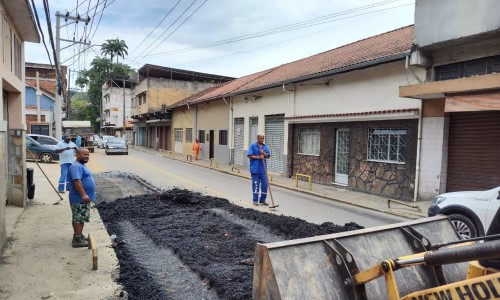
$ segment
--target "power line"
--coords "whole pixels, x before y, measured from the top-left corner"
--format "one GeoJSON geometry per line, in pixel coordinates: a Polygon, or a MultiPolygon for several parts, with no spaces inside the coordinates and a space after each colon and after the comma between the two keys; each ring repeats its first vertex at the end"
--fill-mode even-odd
{"type": "Polygon", "coordinates": [[[70,14],[74,11],[78,9],[79,7],[80,6],[86,2],[88,0],[83,0],[85,1],[82,1],[79,5],[77,0],[77,5],[73,10],[69,12],[70,14]]]}
{"type": "Polygon", "coordinates": [[[50,17],[50,12],[49,7],[48,0],[44,0],[43,3],[46,19],[50,41],[50,42],[54,57],[55,71],[57,75],[57,94],[60,95],[62,94],[62,78],[61,73],[59,68],[60,66],[57,55],[55,47],[53,35],[52,31],[52,27],[50,17]]]}
{"type": "Polygon", "coordinates": [[[94,13],[92,17],[91,18],[91,25],[87,35],[86,40],[87,40],[90,35],[90,33],[91,33],[95,18],[96,14],[97,8],[99,5],[100,0],[98,0],[97,3],[97,5],[95,7],[94,13]]]}
{"type": "Polygon", "coordinates": [[[152,43],[141,52],[138,57],[142,57],[140,56],[145,52],[157,42],[172,26],[194,5],[194,3],[198,0],[194,0],[184,11],[168,28],[164,30],[162,34],[152,43]]]}
{"type": "Polygon", "coordinates": [[[101,13],[98,23],[92,36],[89,40],[92,40],[95,35],[100,24],[100,22],[104,13],[104,9],[108,6],[110,5],[117,0],[112,0],[109,5],[107,5],[107,0],[105,0],[103,8],[98,12],[97,13],[101,12],[101,13]]]}
{"type": "Polygon", "coordinates": [[[140,42],[138,46],[134,48],[134,49],[130,54],[130,55],[136,51],[143,43],[158,27],[170,14],[175,8],[182,0],[178,0],[177,2],[163,18],[149,34],[140,42]]]}
{"type": "MultiPolygon", "coordinates": [[[[304,28],[323,24],[344,19],[346,18],[337,18],[340,16],[350,14],[354,12],[368,9],[388,4],[394,2],[401,1],[399,0],[386,0],[383,1],[363,6],[343,11],[312,19],[295,23],[266,30],[254,33],[218,41],[185,48],[154,54],[149,53],[144,56],[157,56],[171,54],[183,53],[202,49],[241,41],[265,36],[304,28]]],[[[348,18],[382,11],[379,10],[347,17],[348,18]]],[[[140,57],[132,58],[127,59],[135,60],[140,57]]],[[[392,7],[387,9],[392,9],[396,7],[392,7]]]]}
{"type": "Polygon", "coordinates": [[[37,26],[40,32],[42,37],[42,41],[44,45],[45,49],[49,59],[50,64],[53,65],[52,62],[48,48],[46,44],[43,31],[41,25],[38,15],[37,10],[35,5],[34,0],[31,0],[35,16],[37,24],[37,26]]]}
{"type": "Polygon", "coordinates": [[[186,18],[180,25],[176,28],[166,37],[154,48],[150,50],[149,54],[152,52],[164,42],[183,25],[186,21],[190,19],[190,17],[194,15],[208,0],[205,0],[201,5],[186,18]]]}

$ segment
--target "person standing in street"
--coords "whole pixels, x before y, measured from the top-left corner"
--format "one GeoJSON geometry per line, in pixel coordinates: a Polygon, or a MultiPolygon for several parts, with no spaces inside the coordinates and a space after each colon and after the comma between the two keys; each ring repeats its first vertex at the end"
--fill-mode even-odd
{"type": "Polygon", "coordinates": [[[266,172],[267,170],[267,164],[266,159],[270,158],[270,152],[268,148],[264,143],[264,134],[260,133],[257,136],[257,142],[251,145],[248,150],[247,156],[250,160],[250,170],[252,181],[253,205],[259,205],[259,203],[263,205],[269,205],[266,201],[267,195],[268,184],[266,172]],[[259,191],[260,193],[260,200],[259,197],[259,191]]]}
{"type": "Polygon", "coordinates": [[[75,142],[76,142],[77,148],[80,148],[81,147],[82,139],[80,135],[77,135],[75,142]]]}
{"type": "Polygon", "coordinates": [[[192,148],[194,152],[195,158],[195,160],[198,160],[199,153],[201,150],[201,144],[198,139],[195,139],[195,141],[192,148]]]}
{"type": "Polygon", "coordinates": [[[68,173],[69,189],[69,198],[72,214],[72,224],[74,232],[72,243],[72,247],[88,247],[88,240],[83,236],[84,223],[89,222],[90,216],[90,201],[95,201],[95,197],[96,185],[92,174],[88,168],[84,165],[89,161],[89,150],[86,148],[80,148],[77,152],[77,159],[72,163],[68,173]]]}
{"type": "Polygon", "coordinates": [[[70,167],[74,160],[75,152],[77,148],[76,144],[71,141],[69,134],[63,134],[63,140],[57,144],[55,152],[59,153],[59,157],[61,174],[59,179],[58,190],[59,193],[64,193],[67,188],[67,174],[70,167]]]}

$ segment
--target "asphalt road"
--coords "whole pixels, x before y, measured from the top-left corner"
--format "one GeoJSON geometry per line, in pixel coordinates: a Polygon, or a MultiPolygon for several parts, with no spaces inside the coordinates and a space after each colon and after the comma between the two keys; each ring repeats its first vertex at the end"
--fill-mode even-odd
{"type": "MultiPolygon", "coordinates": [[[[247,179],[192,165],[147,153],[129,149],[129,155],[105,155],[103,149],[96,149],[95,153],[91,154],[91,167],[94,172],[120,171],[134,173],[156,186],[165,189],[169,189],[173,187],[178,187],[200,192],[206,194],[227,199],[233,203],[245,207],[253,208],[263,211],[269,211],[268,207],[256,207],[252,205],[251,196],[251,181],[247,179]]],[[[407,219],[340,203],[273,186],[272,190],[275,201],[280,205],[274,213],[297,217],[313,223],[320,224],[324,222],[330,222],[341,225],[351,222],[355,222],[366,227],[370,227],[406,221],[407,219]]]]}

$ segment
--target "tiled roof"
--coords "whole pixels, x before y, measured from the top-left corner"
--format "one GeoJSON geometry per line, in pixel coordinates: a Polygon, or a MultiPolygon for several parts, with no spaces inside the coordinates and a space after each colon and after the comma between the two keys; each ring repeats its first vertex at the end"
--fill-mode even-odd
{"type": "Polygon", "coordinates": [[[240,88],[244,87],[245,85],[275,69],[270,69],[256,73],[239,78],[226,83],[221,84],[207,89],[182,100],[170,106],[170,108],[177,107],[188,104],[186,103],[193,104],[198,103],[206,101],[213,99],[221,98],[240,88]]]}
{"type": "Polygon", "coordinates": [[[179,102],[173,105],[176,107],[188,103],[192,104],[228,96],[243,94],[252,91],[278,86],[284,83],[297,82],[315,77],[320,77],[329,75],[349,68],[353,69],[365,67],[377,64],[396,57],[400,58],[411,50],[413,43],[413,25],[411,25],[361,40],[334,49],[263,71],[236,79],[205,92],[201,92],[179,102]]]}
{"type": "MultiPolygon", "coordinates": [[[[40,88],[53,97],[55,97],[56,87],[56,81],[49,81],[39,80],[40,88]]],[[[26,85],[36,88],[36,80],[28,79],[25,80],[26,85]]]]}
{"type": "Polygon", "coordinates": [[[266,75],[235,91],[235,95],[259,88],[264,88],[267,86],[279,85],[286,82],[299,81],[312,75],[326,73],[332,71],[344,69],[348,67],[378,60],[400,54],[403,54],[411,50],[413,43],[413,25],[411,25],[352,43],[337,48],[277,67],[271,72],[266,75]]]}

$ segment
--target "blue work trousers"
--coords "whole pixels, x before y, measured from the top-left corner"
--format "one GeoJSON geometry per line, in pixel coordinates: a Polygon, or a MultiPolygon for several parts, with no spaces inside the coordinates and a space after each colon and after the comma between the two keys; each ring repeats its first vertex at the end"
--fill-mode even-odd
{"type": "Polygon", "coordinates": [[[264,203],[267,197],[268,182],[267,180],[266,173],[251,173],[252,183],[253,202],[255,203],[259,202],[259,191],[260,193],[260,203],[264,203]]]}
{"type": "Polygon", "coordinates": [[[69,169],[70,168],[72,164],[70,163],[63,163],[65,164],[60,164],[61,171],[61,175],[59,180],[58,191],[61,192],[67,190],[67,184],[68,184],[67,180],[67,176],[69,169]]]}

